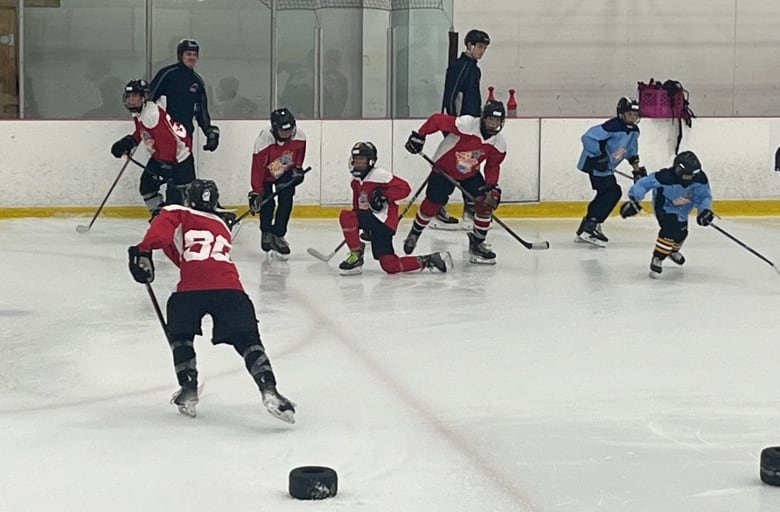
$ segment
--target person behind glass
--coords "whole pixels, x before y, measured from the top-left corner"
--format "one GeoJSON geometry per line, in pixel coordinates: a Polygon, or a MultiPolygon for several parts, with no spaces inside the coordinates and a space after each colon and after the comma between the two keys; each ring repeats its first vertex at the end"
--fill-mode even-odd
{"type": "Polygon", "coordinates": [[[194,160],[191,149],[191,140],[184,127],[170,119],[169,115],[158,105],[150,100],[149,84],[144,79],[136,79],[128,82],[124,89],[122,100],[126,108],[131,112],[135,127],[134,132],[116,141],[111,148],[112,155],[118,158],[130,153],[141,142],[150,153],[150,158],[141,174],[139,191],[150,213],[154,216],[164,203],[159,189],[166,183],[166,204],[184,204],[184,191],[195,178],[194,160]]]}
{"type": "Polygon", "coordinates": [[[203,80],[194,70],[199,57],[199,45],[194,39],[182,39],[177,46],[177,62],[160,69],[151,82],[151,100],[160,103],[166,110],[173,120],[178,122],[184,126],[191,138],[194,138],[193,116],[206,137],[206,143],[202,148],[206,151],[214,151],[218,148],[220,129],[212,124],[208,109],[208,101],[206,87],[203,80]]]}
{"type": "Polygon", "coordinates": [[[352,191],[352,209],[340,211],[339,221],[347,246],[350,250],[349,256],[339,265],[341,275],[350,275],[362,273],[365,245],[359,238],[358,229],[368,232],[371,242],[372,254],[386,273],[391,274],[426,269],[435,269],[444,273],[453,264],[449,252],[438,252],[421,256],[397,256],[393,247],[393,239],[400,221],[396,202],[410,195],[411,187],[407,181],[382,168],[375,167],[377,159],[377,149],[372,142],[357,142],[352,146],[349,164],[350,173],[353,177],[350,184],[352,191]]]}
{"type": "Polygon", "coordinates": [[[293,198],[296,186],[303,182],[304,174],[302,167],[306,151],[306,141],[305,132],[297,128],[295,116],[285,107],[272,111],[270,118],[270,128],[262,129],[255,141],[251,169],[251,190],[248,195],[249,207],[253,214],[260,213],[261,250],[281,259],[288,259],[291,248],[285,238],[293,206],[293,198]],[[275,199],[271,197],[275,190],[277,192],[278,208],[275,199]],[[263,204],[263,198],[271,198],[263,204]]]}
{"type": "Polygon", "coordinates": [[[584,241],[599,247],[606,247],[609,240],[601,229],[601,225],[611,213],[622,195],[622,190],[615,179],[615,170],[624,159],[633,167],[634,180],[646,175],[646,170],[639,166],[638,146],[639,130],[639,104],[635,98],[621,97],[617,104],[615,117],[588,129],[581,138],[583,148],[577,166],[579,170],[588,173],[591,187],[597,193],[587,207],[587,212],[576,231],[576,241],[584,241]]]}
{"type": "Polygon", "coordinates": [[[129,269],[135,281],[142,284],[152,283],[155,276],[152,251],[159,248],[179,269],[180,279],[175,292],[168,298],[166,332],[180,389],[173,396],[171,401],[182,414],[195,417],[198,401],[198,374],[194,341],[195,335],[202,335],[202,318],[210,314],[213,323],[212,344],[230,344],[243,359],[247,370],[259,389],[263,403],[270,414],[288,423],[294,423],[295,406],[277,391],[275,375],[260,337],[255,309],[249,296],[245,293],[236,267],[230,258],[232,240],[229,228],[217,211],[219,193],[216,183],[210,180],[195,179],[187,190],[187,206],[167,205],[151,222],[141,242],[128,248],[129,269]]]}
{"type": "Polygon", "coordinates": [[[649,191],[653,192],[652,201],[653,209],[660,228],[652,255],[649,277],[658,278],[662,272],[662,263],[667,257],[678,265],[683,265],[686,260],[680,249],[688,234],[688,217],[693,207],[697,208],[696,222],[701,226],[709,226],[715,217],[712,209],[712,195],[708,179],[697,156],[691,151],[683,151],[676,156],[671,167],[663,169],[637,180],[628,192],[628,200],[620,207],[620,213],[623,218],[634,216],[642,209],[640,202],[649,191]]]}
{"type": "MultiPolygon", "coordinates": [[[[483,104],[480,90],[481,72],[478,66],[478,62],[484,55],[490,43],[490,38],[486,32],[476,29],[471,29],[464,38],[465,49],[458,58],[449,65],[446,71],[444,91],[441,112],[454,116],[469,115],[476,117],[481,117],[483,104]]],[[[453,229],[457,227],[458,220],[447,212],[445,203],[441,208],[432,222],[431,227],[443,229],[453,229]]],[[[470,229],[473,225],[474,205],[464,197],[463,224],[464,229],[470,229]]]]}
{"type": "Polygon", "coordinates": [[[501,131],[505,122],[506,112],[502,101],[490,100],[485,104],[480,117],[465,115],[456,117],[441,113],[432,114],[418,130],[411,133],[405,145],[406,150],[415,155],[422,151],[427,136],[438,131],[447,134],[433,155],[435,165],[429,177],[425,198],[422,202],[403,247],[405,253],[410,254],[414,249],[422,232],[456,188],[452,181],[458,182],[462,188],[475,198],[475,213],[473,229],[468,233],[469,245],[469,262],[479,264],[496,264],[496,254],[484,243],[493,218],[493,212],[498,206],[501,196],[501,190],[498,185],[501,164],[506,156],[507,146],[501,131]],[[480,166],[484,162],[484,176],[480,172],[480,166]],[[445,179],[443,172],[451,178],[445,179]]]}

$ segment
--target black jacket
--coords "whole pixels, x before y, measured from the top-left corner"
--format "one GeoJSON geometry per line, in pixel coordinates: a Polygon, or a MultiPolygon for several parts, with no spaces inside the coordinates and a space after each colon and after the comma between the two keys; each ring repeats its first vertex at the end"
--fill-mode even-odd
{"type": "Polygon", "coordinates": [[[475,59],[464,52],[447,68],[446,75],[442,111],[454,116],[467,115],[481,117],[482,105],[480,88],[481,72],[475,59]],[[460,109],[457,108],[460,102],[460,109]]]}
{"type": "Polygon", "coordinates": [[[150,85],[152,101],[156,101],[162,96],[166,96],[166,109],[172,120],[180,123],[186,128],[188,133],[192,136],[194,130],[193,117],[197,118],[197,122],[204,134],[211,123],[210,117],[207,106],[207,96],[204,81],[193,69],[187,67],[181,61],[159,69],[150,85]]]}

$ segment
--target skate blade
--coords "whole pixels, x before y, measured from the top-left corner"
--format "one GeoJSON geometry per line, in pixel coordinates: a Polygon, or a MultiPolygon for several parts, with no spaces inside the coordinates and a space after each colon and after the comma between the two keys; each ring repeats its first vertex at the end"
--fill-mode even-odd
{"type": "Polygon", "coordinates": [[[287,410],[289,411],[282,411],[267,409],[269,413],[276,418],[289,424],[295,424],[295,420],[293,411],[287,410]]]}
{"type": "Polygon", "coordinates": [[[603,248],[607,248],[607,243],[590,236],[585,233],[578,236],[583,241],[597,247],[603,248]]]}
{"type": "Polygon", "coordinates": [[[345,269],[339,269],[339,271],[340,275],[345,276],[358,275],[362,274],[362,267],[358,267],[358,268],[343,270],[345,269]]]}
{"type": "Polygon", "coordinates": [[[284,254],[277,252],[279,251],[272,250],[268,253],[271,259],[281,261],[286,261],[288,260],[290,255],[288,254],[284,254]]]}
{"type": "Polygon", "coordinates": [[[487,265],[495,265],[496,263],[496,259],[486,259],[478,257],[479,256],[470,255],[469,258],[469,262],[474,264],[487,265]]]}
{"type": "Polygon", "coordinates": [[[452,268],[453,268],[454,263],[450,252],[448,251],[444,253],[443,259],[445,263],[445,272],[452,268]]]}
{"type": "Polygon", "coordinates": [[[181,405],[177,405],[178,412],[189,417],[194,418],[197,416],[196,407],[197,402],[195,403],[190,403],[181,405]]]}
{"type": "Polygon", "coordinates": [[[656,272],[652,270],[651,270],[647,276],[653,279],[657,279],[660,278],[661,274],[660,272],[656,272]]]}

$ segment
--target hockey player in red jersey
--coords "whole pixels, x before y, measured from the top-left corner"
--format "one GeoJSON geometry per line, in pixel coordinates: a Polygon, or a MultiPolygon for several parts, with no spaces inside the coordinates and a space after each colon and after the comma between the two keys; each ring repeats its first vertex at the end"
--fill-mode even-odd
{"type": "Polygon", "coordinates": [[[302,167],[306,151],[306,138],[304,132],[297,128],[296,121],[292,113],[286,108],[279,108],[271,113],[270,128],[263,129],[256,139],[252,158],[251,177],[251,190],[248,195],[249,208],[254,213],[260,213],[261,250],[265,252],[273,251],[273,254],[282,259],[288,259],[291,248],[285,238],[293,206],[293,198],[296,186],[303,182],[304,172],[302,167]],[[264,197],[274,194],[274,188],[278,194],[278,208],[275,200],[271,199],[261,206],[264,197]]]}
{"type": "Polygon", "coordinates": [[[129,82],[125,87],[123,95],[123,103],[132,114],[135,127],[134,133],[126,136],[114,143],[111,148],[111,152],[117,159],[129,153],[140,143],[143,143],[151,155],[141,175],[139,190],[149,211],[154,215],[164,203],[159,191],[162,185],[166,183],[166,204],[184,204],[184,191],[195,178],[194,160],[191,149],[191,140],[184,127],[172,121],[164,109],[149,100],[149,85],[144,79],[136,79],[129,82]]]}
{"type": "Polygon", "coordinates": [[[441,252],[415,257],[411,256],[399,257],[395,254],[392,240],[398,227],[399,219],[397,202],[409,195],[411,189],[408,182],[384,169],[375,167],[377,156],[376,147],[370,142],[357,142],[352,147],[349,164],[350,172],[353,177],[351,184],[353,196],[351,210],[341,210],[339,220],[350,254],[339,266],[342,275],[361,274],[365,244],[360,241],[358,232],[359,228],[367,232],[371,241],[372,254],[384,271],[390,274],[419,270],[427,268],[445,272],[453,264],[449,253],[441,252]]]}
{"type": "Polygon", "coordinates": [[[261,392],[263,404],[272,415],[288,423],[294,423],[295,406],[277,391],[275,376],[260,337],[255,310],[250,298],[244,291],[235,264],[230,260],[231,235],[227,225],[216,212],[219,193],[214,181],[195,179],[187,190],[187,206],[167,205],[153,219],[142,241],[137,245],[129,246],[129,270],[138,283],[150,283],[154,280],[153,250],[162,249],[170,260],[180,269],[180,281],[167,302],[167,336],[172,352],[177,379],[181,387],[173,396],[171,402],[176,405],[181,413],[195,417],[198,400],[198,374],[193,340],[196,334],[202,334],[201,320],[208,313],[213,319],[212,344],[230,344],[244,360],[246,368],[261,392]]]}
{"type": "Polygon", "coordinates": [[[453,192],[456,186],[440,174],[445,173],[459,183],[461,187],[475,197],[475,209],[474,228],[468,233],[470,262],[484,264],[495,264],[495,254],[484,242],[492,221],[492,212],[500,203],[501,191],[498,185],[500,166],[506,155],[506,141],[500,132],[503,127],[506,115],[503,102],[490,100],[484,105],[481,117],[463,115],[458,117],[437,113],[429,117],[418,130],[411,133],[404,147],[412,154],[420,153],[424,146],[426,136],[439,131],[448,133],[433,155],[435,166],[430,176],[425,197],[416,216],[413,226],[404,243],[404,253],[409,254],[413,251],[422,232],[453,192]],[[480,166],[484,162],[484,176],[480,172],[480,166]]]}

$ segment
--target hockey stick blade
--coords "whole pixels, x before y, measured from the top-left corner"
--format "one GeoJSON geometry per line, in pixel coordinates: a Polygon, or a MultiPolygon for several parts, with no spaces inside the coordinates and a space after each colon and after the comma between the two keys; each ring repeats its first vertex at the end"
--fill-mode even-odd
{"type": "Polygon", "coordinates": [[[77,225],[76,230],[77,232],[82,234],[87,233],[90,231],[90,227],[86,225],[77,225]]]}
{"type": "Polygon", "coordinates": [[[546,250],[550,248],[550,244],[548,240],[543,242],[530,242],[530,246],[529,249],[534,250],[546,250]]]}
{"type": "Polygon", "coordinates": [[[307,248],[307,252],[314,257],[326,263],[330,261],[336,253],[335,252],[325,255],[319,251],[313,248],[307,248]]]}

